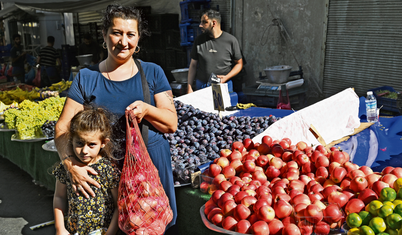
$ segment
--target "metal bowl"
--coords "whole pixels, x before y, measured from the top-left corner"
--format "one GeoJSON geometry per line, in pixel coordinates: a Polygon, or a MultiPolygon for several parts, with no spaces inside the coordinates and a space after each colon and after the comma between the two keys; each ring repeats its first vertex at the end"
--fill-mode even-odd
{"type": "Polygon", "coordinates": [[[277,66],[267,67],[264,71],[266,74],[268,82],[269,81],[272,83],[276,84],[280,84],[285,83],[289,81],[289,77],[292,67],[288,65],[279,65],[277,66]]]}
{"type": "Polygon", "coordinates": [[[85,67],[91,64],[92,60],[93,54],[87,54],[83,55],[76,56],[76,57],[78,60],[81,66],[85,67]]]}
{"type": "Polygon", "coordinates": [[[175,79],[178,83],[187,83],[188,81],[188,70],[190,69],[186,68],[181,68],[183,69],[176,69],[171,71],[171,72],[173,75],[175,79]]]}

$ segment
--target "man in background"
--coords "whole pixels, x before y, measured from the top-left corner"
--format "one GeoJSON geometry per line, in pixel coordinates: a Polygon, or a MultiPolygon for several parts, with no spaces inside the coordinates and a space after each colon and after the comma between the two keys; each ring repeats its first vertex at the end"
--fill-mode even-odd
{"type": "MultiPolygon", "coordinates": [[[[221,16],[219,12],[214,10],[207,10],[202,16],[200,26],[203,33],[196,38],[191,51],[191,60],[188,75],[188,93],[193,92],[192,86],[195,78],[195,86],[196,90],[203,88],[208,86],[208,81],[212,72],[219,78],[221,83],[228,83],[229,91],[233,88],[233,78],[240,73],[243,67],[243,62],[241,50],[237,39],[232,35],[221,30],[221,16]]],[[[241,82],[240,84],[240,88],[234,87],[234,91],[241,89],[241,82]]]]}
{"type": "Polygon", "coordinates": [[[23,47],[21,44],[21,37],[19,34],[15,34],[14,36],[13,34],[13,46],[10,51],[11,60],[12,64],[12,76],[14,77],[22,83],[26,82],[25,81],[25,68],[24,68],[26,57],[26,53],[27,52],[23,51],[23,47]]]}
{"type": "Polygon", "coordinates": [[[57,66],[61,64],[60,63],[59,55],[57,51],[54,47],[55,39],[53,36],[48,36],[47,41],[47,46],[41,49],[39,53],[39,55],[37,59],[38,64],[40,64],[41,74],[41,87],[50,86],[51,84],[56,83],[60,81],[60,77],[59,72],[57,66]]]}
{"type": "Polygon", "coordinates": [[[83,42],[79,47],[78,50],[78,54],[81,55],[92,54],[92,64],[96,64],[103,60],[103,51],[101,47],[94,41],[90,33],[87,33],[84,35],[83,42]]]}

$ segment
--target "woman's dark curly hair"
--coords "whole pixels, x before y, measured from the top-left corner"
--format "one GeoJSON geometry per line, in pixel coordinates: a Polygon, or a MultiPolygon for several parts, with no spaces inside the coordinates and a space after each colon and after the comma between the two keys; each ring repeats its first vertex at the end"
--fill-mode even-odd
{"type": "Polygon", "coordinates": [[[150,36],[149,35],[149,33],[146,27],[146,22],[142,19],[140,10],[130,6],[125,6],[114,4],[110,4],[112,5],[108,5],[105,11],[103,16],[102,21],[103,32],[106,33],[107,31],[111,26],[114,18],[120,18],[125,20],[132,19],[136,20],[138,24],[138,29],[139,35],[140,37],[144,35],[150,36]]]}

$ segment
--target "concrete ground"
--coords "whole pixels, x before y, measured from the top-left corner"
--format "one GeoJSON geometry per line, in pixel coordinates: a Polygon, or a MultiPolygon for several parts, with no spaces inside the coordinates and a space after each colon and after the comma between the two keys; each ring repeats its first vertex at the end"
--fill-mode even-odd
{"type": "Polygon", "coordinates": [[[30,227],[53,220],[52,202],[53,200],[53,191],[48,190],[45,188],[35,184],[31,176],[7,159],[0,156],[0,235],[55,235],[55,230],[53,225],[47,226],[33,230],[30,229],[30,227]]]}

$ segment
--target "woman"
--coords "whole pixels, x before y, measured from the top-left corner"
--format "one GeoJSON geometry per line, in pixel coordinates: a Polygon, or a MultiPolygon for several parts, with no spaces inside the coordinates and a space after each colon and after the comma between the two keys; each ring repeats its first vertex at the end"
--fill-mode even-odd
{"type": "MultiPolygon", "coordinates": [[[[167,227],[174,225],[177,215],[169,144],[162,133],[171,133],[177,130],[177,116],[169,83],[161,67],[155,64],[144,62],[136,63],[133,59],[133,54],[139,51],[138,41],[145,32],[139,11],[133,8],[116,5],[108,5],[103,19],[103,36],[104,40],[103,47],[107,49],[108,57],[92,69],[82,69],[75,78],[71,86],[64,108],[56,126],[55,142],[61,160],[70,174],[73,188],[77,194],[81,193],[86,197],[95,196],[89,185],[90,184],[100,187],[98,183],[89,177],[88,174],[97,174],[94,170],[80,164],[69,156],[73,153],[70,144],[64,144],[68,142],[66,135],[72,117],[83,108],[84,102],[92,102],[99,106],[103,107],[116,115],[120,120],[114,124],[120,131],[120,136],[113,137],[124,141],[125,135],[125,110],[133,110],[140,125],[146,123],[149,127],[147,148],[150,156],[159,173],[160,178],[166,193],[169,198],[171,207],[174,213],[173,221],[167,227]],[[141,78],[141,66],[145,75],[149,88],[149,92],[143,92],[141,78]],[[150,104],[144,103],[144,96],[150,93],[150,104]]],[[[118,153],[124,159],[124,150],[118,153]]],[[[126,147],[123,142],[122,148],[126,147]]]]}

